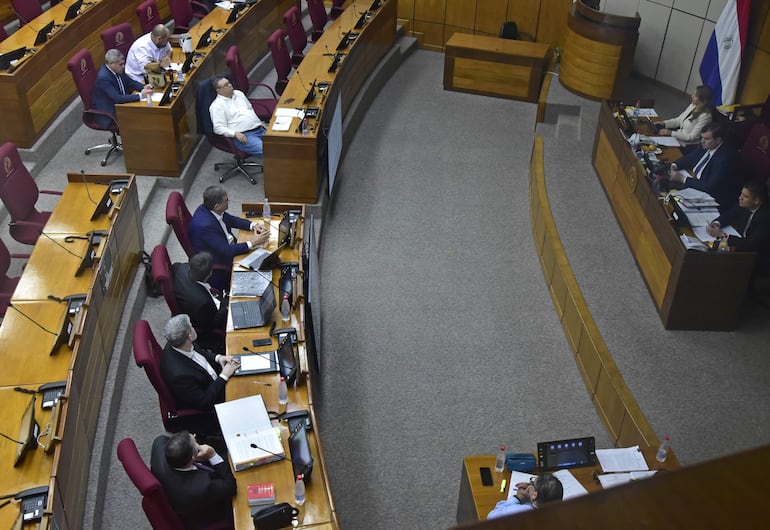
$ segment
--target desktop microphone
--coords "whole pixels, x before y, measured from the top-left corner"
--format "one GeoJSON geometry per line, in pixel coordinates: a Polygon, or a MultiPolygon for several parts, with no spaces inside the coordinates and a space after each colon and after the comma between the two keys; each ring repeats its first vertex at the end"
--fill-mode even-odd
{"type": "Polygon", "coordinates": [[[249,443],[250,447],[256,449],[263,451],[274,456],[279,457],[279,460],[285,460],[291,462],[294,466],[294,464],[303,465],[305,466],[302,473],[300,473],[304,475],[308,468],[312,468],[312,463],[308,463],[296,462],[293,458],[283,455],[275,453],[261,447],[254,443],[249,443]]]}
{"type": "MultiPolygon", "coordinates": [[[[291,366],[284,362],[278,354],[278,350],[281,348],[281,343],[279,343],[278,349],[264,352],[258,352],[251,350],[245,346],[243,347],[243,351],[252,354],[268,357],[272,365],[274,361],[270,356],[275,353],[275,359],[277,359],[277,364],[280,366],[279,373],[281,372],[280,367],[289,372],[288,375],[284,376],[287,384],[293,384],[296,380],[298,370],[298,366],[291,366]]],[[[294,355],[294,348],[290,337],[283,340],[289,340],[291,345],[292,355],[294,355]]]]}
{"type": "Polygon", "coordinates": [[[80,171],[83,182],[85,186],[88,198],[95,206],[98,202],[94,201],[90,193],[90,191],[87,180],[86,179],[85,174],[83,169],[80,170],[80,171]]]}
{"type": "Polygon", "coordinates": [[[300,81],[303,90],[307,90],[306,86],[302,77],[298,69],[294,71],[296,75],[300,81]]]}
{"type": "MultiPolygon", "coordinates": [[[[61,248],[73,256],[77,257],[78,259],[82,259],[82,256],[79,255],[75,253],[57,241],[49,235],[43,231],[41,231],[41,235],[42,235],[51,241],[57,246],[61,248]]],[[[70,237],[80,237],[78,236],[67,236],[70,237]]],[[[66,242],[70,242],[72,241],[68,241],[66,242]]]]}
{"type": "Polygon", "coordinates": [[[326,56],[332,56],[334,55],[330,50],[328,46],[329,45],[324,44],[324,46],[326,50],[327,53],[323,54],[326,56]]]}
{"type": "Polygon", "coordinates": [[[10,302],[9,301],[8,307],[12,308],[18,313],[44,331],[54,336],[58,336],[59,334],[48,329],[28,315],[22,311],[10,302]]]}

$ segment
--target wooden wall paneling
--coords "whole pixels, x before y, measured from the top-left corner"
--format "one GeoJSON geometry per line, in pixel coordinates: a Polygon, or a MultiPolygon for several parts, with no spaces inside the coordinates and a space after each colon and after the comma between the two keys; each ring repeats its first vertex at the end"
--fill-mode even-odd
{"type": "Polygon", "coordinates": [[[539,17],[541,9],[541,0],[509,0],[508,5],[506,20],[517,22],[518,30],[527,32],[536,37],[536,40],[543,42],[549,42],[541,40],[538,36],[538,29],[539,17]]]}
{"type": "MultiPolygon", "coordinates": [[[[469,30],[473,30],[476,25],[476,11],[474,2],[466,0],[446,0],[446,8],[444,22],[447,26],[453,26],[469,30]]],[[[447,40],[452,34],[447,32],[447,40]]]]}
{"type": "MultiPolygon", "coordinates": [[[[594,338],[599,336],[595,326],[590,326],[586,322],[586,326],[581,336],[575,355],[576,361],[592,400],[596,390],[600,370],[602,363],[598,349],[599,346],[594,338]],[[594,328],[593,333],[590,328],[594,328]]],[[[600,338],[601,347],[605,347],[600,338]]]]}
{"type": "Polygon", "coordinates": [[[444,25],[442,24],[422,21],[415,19],[414,24],[414,31],[415,35],[420,41],[421,47],[435,51],[443,51],[444,43],[444,25]]]}
{"type": "Polygon", "coordinates": [[[397,5],[397,17],[404,19],[413,20],[415,16],[415,0],[398,0],[397,5]]]}
{"type": "Polygon", "coordinates": [[[473,30],[468,28],[446,25],[444,27],[444,37],[443,41],[446,46],[446,42],[456,33],[460,33],[473,34],[473,30]]]}
{"type": "Polygon", "coordinates": [[[567,291],[565,299],[564,310],[562,318],[562,324],[567,339],[573,352],[577,350],[579,344],[582,331],[582,324],[579,313],[581,309],[577,308],[582,301],[575,296],[575,292],[572,288],[570,278],[564,273],[565,283],[567,286],[567,291]]]}
{"type": "MultiPolygon", "coordinates": [[[[567,296],[567,287],[563,272],[562,264],[567,260],[560,255],[556,255],[554,263],[554,267],[550,286],[550,290],[557,314],[561,319],[564,315],[567,296]]],[[[552,244],[551,242],[546,244],[552,244]]]]}
{"type": "Polygon", "coordinates": [[[498,36],[501,24],[507,19],[508,5],[508,0],[484,0],[476,2],[475,25],[476,32],[479,33],[498,36]]]}
{"type": "Polygon", "coordinates": [[[536,37],[539,42],[544,42],[551,43],[553,47],[563,47],[564,43],[568,12],[573,0],[540,0],[540,9],[536,37]]]}
{"type": "Polygon", "coordinates": [[[617,440],[620,434],[625,414],[625,409],[618,395],[613,381],[620,376],[615,366],[610,366],[602,365],[597,382],[596,395],[595,393],[594,402],[601,417],[613,441],[617,440]]]}
{"type": "Polygon", "coordinates": [[[446,0],[415,0],[415,10],[414,17],[415,21],[429,22],[442,25],[444,24],[446,0]]]}

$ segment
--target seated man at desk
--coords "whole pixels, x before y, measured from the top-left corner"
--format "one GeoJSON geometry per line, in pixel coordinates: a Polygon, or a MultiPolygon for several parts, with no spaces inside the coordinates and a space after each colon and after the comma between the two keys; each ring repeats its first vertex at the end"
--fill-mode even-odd
{"type": "Polygon", "coordinates": [[[198,337],[187,314],[180,314],[171,318],[164,327],[164,335],[167,341],[161,358],[160,367],[161,376],[169,390],[176,400],[178,407],[200,410],[202,416],[184,417],[185,427],[200,434],[219,436],[221,431],[214,412],[214,405],[225,401],[225,386],[230,377],[239,369],[239,362],[231,356],[216,354],[207,350],[197,351],[193,344],[198,337]]]}
{"type": "Polygon", "coordinates": [[[250,102],[241,91],[235,90],[229,79],[223,76],[216,76],[213,81],[217,96],[209,107],[214,133],[218,135],[233,138],[236,147],[249,154],[261,158],[263,151],[261,137],[266,133],[266,128],[255,112],[250,102]]]}
{"type": "Polygon", "coordinates": [[[153,444],[151,456],[151,470],[160,482],[173,509],[181,518],[186,528],[193,529],[211,528],[216,524],[216,528],[233,528],[232,499],[236,492],[237,485],[228,463],[209,445],[199,445],[191,433],[184,429],[167,439],[165,435],[157,437],[153,444]]]}
{"type": "MultiPolygon", "coordinates": [[[[154,91],[152,87],[136,81],[125,74],[125,57],[118,49],[109,49],[105,55],[105,63],[98,71],[92,96],[92,103],[94,108],[108,113],[115,117],[115,104],[138,101],[154,91]]],[[[113,122],[106,116],[97,116],[101,126],[108,127],[113,122]]]]}
{"type": "Polygon", "coordinates": [[[191,257],[188,263],[177,263],[173,264],[174,294],[181,312],[189,315],[193,327],[197,330],[198,338],[197,343],[202,347],[220,353],[224,352],[225,340],[225,329],[227,317],[228,300],[215,290],[207,283],[212,273],[212,255],[207,252],[200,252],[191,257]]]}
{"type": "Polygon", "coordinates": [[[229,200],[227,192],[220,186],[210,186],[203,191],[203,203],[194,212],[189,227],[189,238],[196,253],[203,251],[211,253],[214,265],[221,265],[225,267],[214,270],[210,282],[213,287],[222,291],[229,287],[229,271],[232,267],[234,256],[246,253],[258,246],[263,245],[269,240],[269,232],[261,221],[251,221],[228,214],[229,200]],[[244,243],[238,243],[236,238],[232,233],[233,228],[252,231],[251,236],[244,243]]]}
{"type": "Polygon", "coordinates": [[[724,125],[718,122],[710,122],[701,133],[701,147],[696,149],[679,159],[671,165],[669,176],[673,187],[682,188],[692,188],[708,193],[719,203],[721,211],[726,211],[734,205],[742,184],[740,166],[740,162],[735,148],[724,141],[726,131],[724,125]],[[692,176],[686,175],[683,170],[688,171],[692,176]]]}
{"type": "Polygon", "coordinates": [[[498,502],[493,510],[487,515],[487,519],[497,518],[530,510],[548,502],[561,501],[563,497],[563,487],[559,479],[549,473],[546,473],[533,478],[528,482],[516,483],[516,493],[508,499],[498,502]]]}
{"type": "Polygon", "coordinates": [[[125,70],[127,75],[136,81],[142,83],[145,78],[145,67],[148,63],[155,62],[159,63],[162,68],[167,68],[170,66],[172,50],[171,46],[169,42],[170,36],[170,32],[166,26],[162,24],[158,24],[153,28],[151,32],[140,37],[131,45],[127,56],[125,70]]]}
{"type": "Polygon", "coordinates": [[[721,238],[726,236],[721,227],[732,226],[742,237],[730,235],[727,239],[728,245],[738,251],[752,251],[758,253],[754,272],[755,276],[770,277],[770,208],[768,204],[767,187],[764,181],[753,181],[745,184],[738,199],[738,205],[729,210],[713,221],[706,229],[711,236],[721,238]]]}

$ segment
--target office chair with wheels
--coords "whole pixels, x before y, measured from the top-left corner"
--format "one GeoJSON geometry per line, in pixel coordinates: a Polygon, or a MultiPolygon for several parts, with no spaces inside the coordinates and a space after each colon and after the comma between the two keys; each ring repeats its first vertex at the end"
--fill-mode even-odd
{"type": "Polygon", "coordinates": [[[118,49],[124,56],[128,56],[128,52],[135,39],[130,24],[126,23],[122,23],[111,27],[101,32],[101,38],[104,44],[105,53],[110,49],[118,49]]]}
{"type": "Polygon", "coordinates": [[[217,172],[223,167],[228,168],[219,178],[219,183],[223,182],[235,174],[240,174],[255,185],[257,181],[247,172],[246,168],[251,167],[262,168],[262,164],[257,162],[248,162],[247,160],[251,155],[239,149],[231,138],[215,134],[209,108],[216,97],[216,90],[213,84],[214,77],[199,81],[196,87],[196,113],[198,129],[198,133],[204,135],[212,146],[219,150],[233,155],[234,162],[215,163],[214,167],[217,172]]]}
{"type": "Polygon", "coordinates": [[[20,279],[19,277],[8,277],[8,271],[12,258],[21,258],[19,259],[29,258],[29,254],[22,254],[10,253],[4,242],[0,239],[0,318],[4,316],[11,298],[20,279]]]}
{"type": "Polygon", "coordinates": [[[40,193],[55,195],[63,195],[60,191],[39,190],[33,178],[22,162],[15,145],[11,141],[0,145],[0,196],[11,218],[9,225],[9,233],[17,241],[24,244],[34,245],[50,216],[50,211],[38,211],[35,206],[40,193]]]}
{"type": "Polygon", "coordinates": [[[534,42],[536,38],[531,34],[527,32],[523,32],[519,31],[516,22],[511,21],[507,21],[502,24],[500,29],[499,36],[501,38],[513,40],[526,40],[534,42]]]}
{"type": "Polygon", "coordinates": [[[174,33],[186,33],[194,23],[195,19],[200,20],[206,16],[209,12],[209,8],[204,4],[195,0],[169,0],[169,5],[172,17],[174,21],[174,33]]]}
{"type": "Polygon", "coordinates": [[[328,20],[328,19],[323,0],[307,0],[308,8],[313,28],[311,35],[311,41],[316,42],[323,33],[328,20]]]}
{"type": "Polygon", "coordinates": [[[93,90],[96,82],[97,73],[90,52],[87,48],[83,48],[70,58],[67,65],[84,107],[82,118],[83,123],[92,130],[107,131],[111,133],[111,137],[106,144],[101,144],[85,149],[85,155],[89,155],[93,150],[107,149],[107,152],[101,162],[101,166],[105,167],[109,158],[113,153],[122,153],[122,147],[119,137],[119,128],[115,116],[108,112],[93,108],[92,99],[93,90]],[[106,119],[107,125],[102,121],[106,119]]]}
{"type": "Polygon", "coordinates": [[[155,25],[162,23],[155,0],[144,0],[136,9],[136,13],[140,23],[141,30],[143,34],[149,33],[155,25]]]}
{"type": "Polygon", "coordinates": [[[226,54],[225,60],[233,80],[234,87],[248,96],[253,87],[262,87],[268,90],[271,96],[267,98],[248,98],[255,112],[263,122],[269,122],[273,114],[278,103],[278,97],[274,91],[269,85],[262,83],[250,83],[240,57],[239,51],[237,46],[233,45],[228,50],[226,54]]]}
{"type": "Polygon", "coordinates": [[[158,285],[173,317],[181,313],[174,292],[174,283],[172,265],[166,247],[162,245],[157,245],[153,250],[151,256],[151,266],[153,279],[156,285],[158,285]]]}
{"type": "Polygon", "coordinates": [[[38,16],[43,12],[41,4],[36,0],[9,0],[13,11],[19,20],[20,27],[28,23],[38,16]]]}
{"type": "Polygon", "coordinates": [[[296,67],[300,64],[304,57],[304,50],[307,45],[307,36],[304,28],[302,24],[300,11],[296,6],[292,6],[283,14],[283,19],[292,49],[291,60],[292,64],[296,67]]]}
{"type": "Polygon", "coordinates": [[[332,6],[329,13],[329,19],[334,20],[340,16],[344,11],[344,7],[343,7],[345,0],[332,0],[332,6]]]}
{"type": "Polygon", "coordinates": [[[292,64],[286,44],[286,32],[281,29],[276,29],[268,38],[268,46],[273,60],[277,78],[275,88],[276,94],[281,95],[285,89],[288,82],[288,77],[292,69],[292,64]]]}
{"type": "Polygon", "coordinates": [[[171,226],[181,246],[189,258],[195,253],[189,238],[188,229],[192,217],[185,203],[182,195],[178,192],[174,191],[169,194],[166,206],[166,222],[171,226]]]}

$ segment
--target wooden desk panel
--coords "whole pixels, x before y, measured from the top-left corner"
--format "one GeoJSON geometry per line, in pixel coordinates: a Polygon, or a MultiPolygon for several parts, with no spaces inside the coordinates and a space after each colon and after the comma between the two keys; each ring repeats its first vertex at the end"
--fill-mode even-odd
{"type": "Polygon", "coordinates": [[[280,99],[280,107],[301,107],[313,80],[331,83],[325,95],[317,92],[315,100],[306,105],[319,106],[319,115],[316,120],[311,120],[308,135],[304,136],[295,130],[300,120],[294,119],[288,132],[273,131],[274,117],[263,137],[265,193],[271,200],[306,203],[317,203],[321,177],[326,174],[325,139],[319,139],[319,131],[326,129],[330,125],[338,97],[341,102],[342,120],[363,84],[381,59],[395,43],[396,2],[388,1],[372,16],[364,27],[358,30],[353,29],[361,14],[354,9],[348,8],[326,29],[321,37],[310,49],[292,77],[280,99]],[[357,32],[358,36],[344,52],[345,56],[335,72],[327,72],[333,59],[326,54],[335,52],[343,33],[349,31],[357,32]]]}
{"type": "Polygon", "coordinates": [[[95,203],[99,202],[106,188],[106,183],[91,183],[75,182],[67,185],[60,201],[45,226],[45,233],[50,234],[84,234],[91,230],[109,230],[111,222],[110,218],[105,214],[91,222],[91,217],[96,207],[95,203]]]}
{"type": "Polygon", "coordinates": [[[70,243],[65,242],[65,235],[57,234],[47,236],[41,235],[35,245],[12,298],[12,302],[27,300],[46,300],[50,294],[61,298],[65,296],[89,291],[93,278],[93,270],[89,269],[83,272],[79,277],[74,277],[80,263],[80,256],[84,255],[88,244],[87,240],[77,239],[70,243]]]}
{"type": "Polygon", "coordinates": [[[444,79],[444,89],[536,102],[538,97],[544,73],[546,59],[549,52],[549,44],[507,39],[464,33],[454,33],[447,42],[445,48],[444,79]]]}

